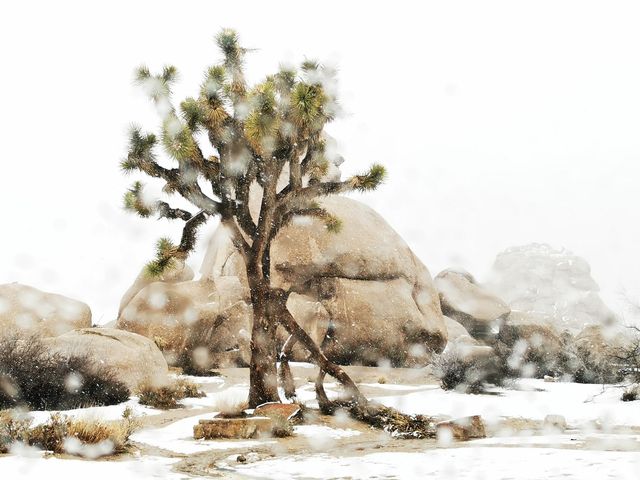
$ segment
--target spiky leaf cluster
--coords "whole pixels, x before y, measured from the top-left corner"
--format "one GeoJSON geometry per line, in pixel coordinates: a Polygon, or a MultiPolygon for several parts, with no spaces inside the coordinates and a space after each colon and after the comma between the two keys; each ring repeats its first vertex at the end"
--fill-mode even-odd
{"type": "Polygon", "coordinates": [[[178,249],[169,238],[160,238],[156,243],[156,258],[146,264],[145,271],[149,277],[158,277],[171,265],[178,253],[178,249]]]}
{"type": "Polygon", "coordinates": [[[143,198],[143,183],[137,180],[125,193],[123,197],[123,202],[125,210],[133,212],[144,218],[151,216],[154,212],[150,205],[145,202],[143,198]]]}
{"type": "Polygon", "coordinates": [[[162,118],[160,136],[144,133],[137,127],[131,128],[128,156],[120,165],[125,172],[137,171],[165,181],[163,192],[181,195],[199,209],[198,214],[171,207],[168,203],[157,201],[153,206],[145,205],[141,196],[142,186],[135,184],[125,195],[125,207],[143,216],[157,215],[186,222],[180,246],[164,244],[146,270],[159,275],[175,255],[187,255],[195,243],[195,231],[208,217],[220,215],[223,222],[233,230],[235,244],[246,258],[263,255],[277,231],[295,215],[311,215],[321,219],[329,231],[339,231],[341,221],[318,206],[308,207],[315,197],[354,190],[365,191],[373,189],[383,181],[385,174],[383,166],[375,165],[367,172],[340,182],[325,181],[332,159],[323,127],[336,116],[338,105],[335,94],[335,70],[313,60],[306,60],[297,68],[286,65],[254,86],[247,85],[243,70],[246,49],[241,46],[236,32],[225,28],[215,38],[223,61],[206,69],[198,94],[181,101],[177,110],[172,105],[172,86],[179,74],[174,66],[166,66],[155,75],[144,65],[136,71],[135,80],[155,103],[162,118]],[[249,188],[256,183],[270,194],[257,220],[249,211],[249,188]],[[159,144],[176,165],[171,168],[162,167],[156,160],[155,149],[159,144]],[[201,132],[217,153],[205,158],[196,137],[201,132]],[[289,183],[278,191],[276,185],[288,169],[289,183]],[[203,185],[213,194],[206,194],[203,185]]]}

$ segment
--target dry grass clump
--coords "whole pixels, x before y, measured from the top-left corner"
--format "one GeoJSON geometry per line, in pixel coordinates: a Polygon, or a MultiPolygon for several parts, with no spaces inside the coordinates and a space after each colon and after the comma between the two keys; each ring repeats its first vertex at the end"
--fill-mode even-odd
{"type": "Polygon", "coordinates": [[[0,411],[0,453],[8,453],[12,444],[16,442],[27,443],[29,429],[31,424],[31,419],[11,410],[0,411]]]}
{"type": "Polygon", "coordinates": [[[246,392],[239,390],[231,389],[224,391],[217,395],[213,407],[218,412],[219,412],[217,416],[221,418],[236,418],[244,416],[244,412],[248,407],[246,392]]]}
{"type": "Polygon", "coordinates": [[[163,385],[156,385],[148,383],[141,385],[138,390],[139,400],[141,404],[161,409],[172,409],[181,407],[177,401],[187,398],[200,398],[206,396],[205,392],[200,391],[195,383],[185,379],[179,379],[174,382],[163,385]]]}
{"type": "Polygon", "coordinates": [[[291,421],[282,417],[273,417],[272,420],[273,424],[271,432],[272,437],[281,438],[289,437],[293,435],[293,425],[291,421]]]}
{"type": "Polygon", "coordinates": [[[98,365],[88,356],[77,356],[67,357],[52,352],[38,336],[4,335],[0,339],[0,409],[22,407],[39,410],[63,410],[90,406],[118,404],[129,399],[129,390],[122,382],[118,381],[113,372],[106,367],[98,365]]]}
{"type": "Polygon", "coordinates": [[[435,364],[435,373],[441,382],[441,387],[445,390],[456,390],[464,393],[479,394],[485,392],[485,387],[487,383],[498,385],[503,384],[507,373],[499,366],[499,361],[495,358],[482,358],[468,359],[464,357],[456,350],[444,353],[437,358],[435,364]]]}
{"type": "Polygon", "coordinates": [[[83,419],[73,419],[58,413],[52,414],[48,421],[31,428],[31,420],[13,411],[8,411],[0,413],[0,452],[5,453],[9,451],[11,445],[18,442],[56,453],[66,453],[91,458],[126,452],[129,446],[129,439],[131,435],[139,425],[132,415],[128,408],[123,415],[123,419],[119,421],[107,421],[83,419]]]}

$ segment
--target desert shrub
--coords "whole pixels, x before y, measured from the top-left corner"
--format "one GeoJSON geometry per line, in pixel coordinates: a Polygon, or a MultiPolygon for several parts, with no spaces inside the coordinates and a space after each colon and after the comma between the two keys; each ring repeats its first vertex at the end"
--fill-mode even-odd
{"type": "Polygon", "coordinates": [[[577,348],[577,356],[579,363],[578,370],[565,372],[572,376],[574,381],[578,383],[591,383],[610,384],[619,382],[624,379],[624,373],[620,366],[612,356],[608,355],[597,355],[585,348],[577,348]]]}
{"type": "Polygon", "coordinates": [[[614,357],[615,361],[621,366],[622,373],[626,378],[635,383],[640,383],[640,327],[631,326],[633,327],[627,327],[634,333],[629,343],[615,352],[614,357]]]}
{"type": "Polygon", "coordinates": [[[484,392],[486,384],[502,385],[505,378],[504,371],[495,357],[469,359],[465,358],[456,350],[452,350],[444,353],[437,358],[435,364],[435,374],[440,379],[443,390],[457,390],[466,393],[478,394],[484,392]]]}
{"type": "Polygon", "coordinates": [[[234,418],[243,416],[244,410],[248,408],[248,405],[246,397],[246,393],[240,390],[229,389],[219,393],[216,397],[213,407],[218,413],[218,417],[230,418],[234,418]]]}
{"type": "Polygon", "coordinates": [[[31,419],[15,411],[9,410],[0,411],[0,453],[8,453],[9,450],[12,444],[18,442],[27,443],[29,430],[31,423],[31,419]]]}
{"type": "Polygon", "coordinates": [[[542,378],[547,375],[552,376],[556,375],[559,356],[562,352],[562,338],[551,331],[534,325],[505,325],[500,330],[499,336],[490,343],[495,351],[502,369],[505,371],[505,375],[512,378],[527,377],[542,378]]]}
{"type": "Polygon", "coordinates": [[[158,385],[147,383],[140,386],[138,391],[139,401],[141,404],[161,409],[171,409],[180,407],[177,401],[187,398],[197,398],[206,396],[205,392],[199,391],[196,384],[185,379],[180,379],[173,382],[162,385],[158,385]]]}
{"type": "Polygon", "coordinates": [[[293,426],[291,422],[287,419],[277,416],[272,418],[273,422],[271,433],[272,436],[278,438],[284,438],[289,437],[293,435],[293,426]]]}
{"type": "Polygon", "coordinates": [[[51,415],[48,421],[30,428],[30,421],[15,419],[15,415],[8,415],[10,428],[0,427],[0,432],[7,431],[4,442],[0,442],[0,448],[5,444],[7,450],[11,443],[20,442],[56,453],[66,453],[94,458],[101,456],[126,452],[129,446],[129,438],[138,426],[138,422],[132,416],[130,410],[126,410],[121,421],[106,421],[82,419],[74,419],[58,413],[51,415]]]}
{"type": "Polygon", "coordinates": [[[621,400],[626,402],[629,401],[634,401],[640,399],[640,384],[634,384],[627,388],[623,393],[621,397],[621,400]]]}
{"type": "Polygon", "coordinates": [[[624,377],[624,373],[620,363],[611,352],[588,348],[585,343],[576,342],[574,337],[568,331],[559,336],[541,337],[543,341],[535,341],[530,338],[520,338],[516,335],[504,335],[501,330],[500,337],[491,345],[496,353],[502,368],[505,372],[505,376],[515,378],[523,376],[538,378],[550,376],[580,383],[599,383],[604,384],[620,382],[624,377]]]}
{"type": "Polygon", "coordinates": [[[109,405],[124,402],[130,397],[126,385],[116,379],[114,373],[104,366],[96,365],[88,356],[78,356],[66,357],[57,353],[52,353],[37,336],[28,336],[11,335],[0,338],[0,408],[10,408],[21,406],[39,410],[55,409],[59,410],[98,405],[109,405]]]}

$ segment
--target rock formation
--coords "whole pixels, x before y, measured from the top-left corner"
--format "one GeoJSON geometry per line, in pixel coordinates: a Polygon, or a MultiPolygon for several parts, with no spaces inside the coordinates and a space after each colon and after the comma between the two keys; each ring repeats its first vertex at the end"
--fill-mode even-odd
{"type": "Polygon", "coordinates": [[[485,288],[478,284],[469,273],[450,270],[445,270],[436,276],[434,282],[439,293],[443,314],[448,316],[463,325],[473,338],[488,339],[494,336],[510,313],[510,309],[504,301],[492,294],[485,288]]]}
{"type": "Polygon", "coordinates": [[[117,379],[126,385],[134,392],[140,384],[146,383],[159,385],[167,382],[168,366],[162,354],[154,342],[143,336],[121,330],[109,328],[85,328],[71,331],[59,336],[45,339],[52,350],[66,356],[86,356],[99,365],[104,366],[114,373],[117,379]]]}
{"type": "Polygon", "coordinates": [[[56,336],[77,328],[91,327],[91,312],[89,306],[82,302],[52,293],[44,292],[33,287],[16,283],[0,285],[0,332],[19,331],[17,332],[39,334],[45,336],[56,336]]]}
{"type": "MultiPolygon", "coordinates": [[[[288,306],[295,318],[307,328],[312,337],[321,340],[329,357],[341,363],[358,363],[370,365],[389,360],[395,365],[424,364],[428,359],[428,352],[441,352],[446,342],[446,329],[441,313],[439,299],[428,271],[397,233],[374,211],[360,202],[342,196],[331,196],[319,200],[322,206],[342,221],[342,229],[336,233],[329,232],[321,221],[307,217],[296,218],[279,232],[273,243],[271,251],[271,276],[273,285],[299,294],[290,298],[288,306]]],[[[219,228],[211,241],[200,272],[215,283],[233,278],[246,286],[243,261],[235,251],[226,232],[219,228]]]]}

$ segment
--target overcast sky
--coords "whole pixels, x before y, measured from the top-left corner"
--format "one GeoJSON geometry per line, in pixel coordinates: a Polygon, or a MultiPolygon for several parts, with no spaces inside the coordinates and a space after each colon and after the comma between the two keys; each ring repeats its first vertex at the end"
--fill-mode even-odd
{"type": "MultiPolygon", "coordinates": [[[[255,81],[275,69],[280,61],[296,62],[311,56],[338,65],[344,116],[329,129],[339,142],[347,175],[378,161],[389,167],[389,181],[376,192],[358,197],[378,210],[403,236],[434,275],[447,266],[463,267],[484,279],[497,253],[510,246],[539,241],[566,248],[590,261],[594,277],[612,303],[624,289],[637,297],[640,267],[638,205],[640,145],[640,6],[637,2],[519,2],[349,2],[137,1],[80,2],[20,1],[0,5],[1,204],[0,283],[18,281],[89,302],[98,323],[113,319],[121,296],[151,254],[154,239],[167,234],[178,237],[177,225],[131,217],[121,210],[121,195],[134,178],[123,178],[117,166],[125,151],[127,125],[134,121],[153,129],[158,123],[153,107],[132,84],[132,70],[142,62],[156,69],[168,62],[177,66],[181,75],[175,98],[196,94],[204,68],[220,59],[212,38],[222,26],[238,29],[245,46],[259,49],[248,56],[248,76],[255,81]]],[[[197,270],[202,255],[200,251],[191,261],[197,270]]]]}

